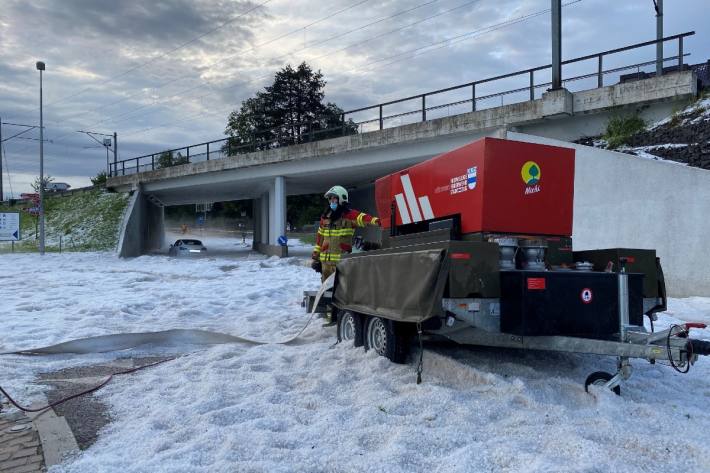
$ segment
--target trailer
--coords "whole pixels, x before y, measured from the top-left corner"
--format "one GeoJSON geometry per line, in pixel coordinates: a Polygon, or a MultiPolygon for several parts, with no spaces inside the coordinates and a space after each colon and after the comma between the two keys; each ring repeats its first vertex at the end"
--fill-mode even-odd
{"type": "MultiPolygon", "coordinates": [[[[653,326],[659,312],[666,310],[666,293],[662,267],[654,249],[607,248],[574,252],[572,244],[574,189],[574,149],[498,139],[485,138],[377,180],[375,187],[376,208],[383,223],[381,249],[347,255],[338,263],[335,275],[324,285],[317,300],[313,292],[304,293],[304,305],[316,312],[337,311],[337,340],[368,348],[398,364],[406,361],[412,342],[444,338],[461,344],[616,356],[617,372],[590,372],[584,387],[601,384],[619,394],[621,383],[632,375],[631,358],[668,362],[675,370],[686,373],[701,355],[710,355],[710,342],[689,338],[690,329],[705,328],[705,324],[689,322],[656,332],[653,326]],[[648,318],[651,330],[646,329],[643,318],[648,318]]],[[[421,354],[417,372],[421,375],[421,354]]]]}

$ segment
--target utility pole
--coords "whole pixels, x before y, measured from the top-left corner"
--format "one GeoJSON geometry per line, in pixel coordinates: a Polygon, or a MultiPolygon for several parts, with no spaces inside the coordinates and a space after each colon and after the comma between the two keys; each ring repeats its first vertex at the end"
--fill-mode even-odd
{"type": "Polygon", "coordinates": [[[551,90],[556,90],[561,88],[561,0],[551,0],[551,7],[552,57],[552,77],[551,90]]]}
{"type": "MultiPolygon", "coordinates": [[[[114,161],[113,174],[114,172],[117,176],[117,150],[118,146],[117,141],[117,134],[115,131],[113,134],[113,153],[114,161]]],[[[112,175],[110,172],[108,178],[112,175]]]]}
{"type": "Polygon", "coordinates": [[[44,255],[45,251],[45,227],[44,204],[44,186],[45,188],[43,169],[43,145],[44,141],[43,136],[43,113],[42,90],[42,73],[45,69],[45,63],[40,61],[35,64],[40,73],[40,179],[39,186],[40,202],[39,215],[40,223],[39,221],[40,230],[39,249],[40,255],[44,255]]]}
{"type": "Polygon", "coordinates": [[[3,177],[2,166],[3,162],[2,131],[2,119],[0,116],[0,202],[4,201],[3,196],[3,177]]]}
{"type": "Polygon", "coordinates": [[[78,130],[77,132],[85,134],[91,138],[99,144],[106,148],[106,176],[110,177],[110,172],[109,149],[112,145],[111,137],[113,136],[114,140],[113,142],[114,150],[114,163],[116,160],[116,151],[115,146],[116,132],[112,135],[103,133],[86,131],[82,130],[78,130]],[[94,135],[106,137],[101,141],[94,136],[94,135]]]}
{"type": "MultiPolygon", "coordinates": [[[[656,77],[663,75],[663,41],[660,40],[663,38],[663,0],[654,0],[654,5],[656,13],[656,22],[657,38],[658,42],[656,44],[656,77]]],[[[682,57],[678,60],[682,61],[682,57]]]]}

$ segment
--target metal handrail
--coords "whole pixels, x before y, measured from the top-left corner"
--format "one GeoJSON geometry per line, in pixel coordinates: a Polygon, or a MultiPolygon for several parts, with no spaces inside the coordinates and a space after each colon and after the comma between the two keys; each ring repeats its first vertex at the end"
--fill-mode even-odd
{"type": "MultiPolygon", "coordinates": [[[[535,84],[534,78],[535,72],[550,69],[552,64],[545,65],[500,75],[386,102],[341,112],[340,123],[337,127],[313,130],[312,126],[320,121],[308,121],[290,125],[301,129],[306,127],[310,130],[305,133],[308,142],[313,142],[313,137],[326,132],[331,132],[340,128],[345,133],[347,123],[360,126],[379,122],[379,130],[384,129],[384,121],[415,114],[421,114],[422,121],[426,121],[426,112],[452,106],[472,103],[471,110],[475,111],[477,101],[523,92],[530,90],[530,100],[534,100],[535,89],[551,86],[549,82],[535,84]],[[531,83],[527,86],[476,97],[476,86],[522,75],[529,75],[531,83]],[[471,98],[434,106],[426,106],[427,97],[471,87],[471,98]],[[422,106],[414,110],[384,116],[384,107],[406,102],[419,99],[422,106]],[[378,117],[357,122],[345,117],[368,110],[378,110],[378,117]]],[[[282,127],[275,128],[253,131],[250,142],[231,146],[230,141],[234,138],[225,138],[148,154],[111,163],[111,177],[119,175],[119,164],[121,168],[121,174],[125,175],[127,162],[135,162],[135,166],[127,168],[140,172],[141,160],[151,158],[150,163],[142,166],[150,166],[151,171],[155,169],[155,158],[165,153],[172,153],[184,150],[189,164],[191,148],[206,147],[206,160],[210,160],[210,145],[220,143],[219,152],[221,155],[226,143],[228,155],[238,154],[242,150],[255,150],[256,148],[280,143],[282,138],[274,138],[267,140],[258,140],[258,135],[268,135],[282,127]]],[[[570,82],[594,77],[598,77],[598,87],[603,87],[603,75],[654,64],[655,60],[604,70],[602,61],[605,56],[673,40],[678,41],[678,55],[662,59],[664,62],[677,59],[679,71],[683,69],[683,57],[690,55],[683,52],[683,39],[696,33],[692,31],[647,41],[563,61],[562,66],[597,58],[598,63],[596,72],[565,79],[561,82],[570,82]]]]}

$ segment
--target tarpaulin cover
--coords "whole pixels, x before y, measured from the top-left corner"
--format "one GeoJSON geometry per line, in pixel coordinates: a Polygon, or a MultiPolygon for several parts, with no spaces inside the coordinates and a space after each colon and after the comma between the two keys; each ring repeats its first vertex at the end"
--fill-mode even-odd
{"type": "Polygon", "coordinates": [[[402,322],[420,322],[441,313],[441,302],[446,283],[448,266],[444,249],[421,250],[421,251],[369,254],[347,258],[338,263],[334,299],[334,303],[339,309],[374,315],[402,322]]]}

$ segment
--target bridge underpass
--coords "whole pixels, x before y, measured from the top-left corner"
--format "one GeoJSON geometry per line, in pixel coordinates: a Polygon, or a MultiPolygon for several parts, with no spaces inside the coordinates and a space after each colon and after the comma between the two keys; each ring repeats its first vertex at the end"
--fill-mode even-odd
{"type": "Polygon", "coordinates": [[[243,200],[252,200],[254,220],[254,249],[270,255],[286,256],[287,248],[277,244],[278,237],[286,234],[286,196],[323,193],[332,185],[339,184],[349,189],[352,206],[366,212],[374,214],[374,180],[381,176],[401,169],[483,136],[498,136],[502,130],[495,129],[461,135],[442,143],[435,140],[423,143],[415,142],[399,146],[380,146],[376,151],[364,150],[258,165],[240,167],[214,172],[185,174],[169,179],[136,182],[131,189],[134,193],[128,211],[119,252],[120,256],[135,256],[159,249],[164,242],[164,206],[243,200]]]}
{"type": "Polygon", "coordinates": [[[626,113],[638,113],[649,123],[671,115],[672,111],[697,95],[697,78],[693,72],[686,70],[661,76],[577,92],[562,89],[546,92],[538,99],[370,132],[199,162],[112,177],[107,182],[108,187],[121,192],[134,191],[135,215],[128,211],[119,252],[120,256],[137,256],[162,245],[162,206],[247,199],[255,199],[255,249],[268,254],[285,255],[285,248],[278,245],[277,238],[286,233],[286,196],[322,192],[335,183],[355,190],[352,201],[354,206],[373,213],[372,183],[376,178],[468,143],[483,136],[503,136],[510,131],[567,141],[602,134],[610,116],[626,113]]]}

